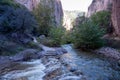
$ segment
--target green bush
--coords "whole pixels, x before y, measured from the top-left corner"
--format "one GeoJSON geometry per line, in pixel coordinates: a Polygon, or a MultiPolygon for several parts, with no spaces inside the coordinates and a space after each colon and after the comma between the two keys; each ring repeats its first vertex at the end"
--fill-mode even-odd
{"type": "Polygon", "coordinates": [[[92,15],[90,18],[93,23],[101,27],[102,28],[106,29],[107,31],[107,33],[111,33],[113,29],[112,30],[111,20],[111,16],[110,12],[106,11],[101,11],[99,12],[98,12],[92,15]]]}
{"type": "Polygon", "coordinates": [[[64,44],[68,44],[72,43],[74,38],[73,39],[72,31],[66,31],[63,36],[62,38],[62,42],[60,43],[64,44]]]}
{"type": "Polygon", "coordinates": [[[101,38],[104,34],[105,32],[105,30],[100,28],[100,27],[96,25],[89,21],[90,22],[86,22],[84,23],[79,25],[79,27],[77,27],[77,28],[73,30],[73,33],[74,41],[73,41],[75,46],[78,48],[93,49],[103,46],[104,42],[101,38]]]}
{"type": "Polygon", "coordinates": [[[53,27],[50,29],[49,36],[52,40],[51,39],[51,43],[54,45],[52,46],[60,46],[58,45],[62,44],[63,36],[65,32],[65,29],[62,27],[53,27]]]}
{"type": "Polygon", "coordinates": [[[84,22],[88,20],[89,19],[84,16],[79,16],[75,19],[76,20],[72,22],[74,23],[72,23],[74,27],[80,26],[79,25],[84,23],[84,22]]]}
{"type": "Polygon", "coordinates": [[[50,28],[52,25],[52,15],[51,17],[52,13],[51,15],[52,10],[47,6],[45,5],[39,4],[38,8],[37,8],[33,11],[33,15],[34,14],[39,26],[39,27],[36,28],[36,31],[38,35],[46,35],[47,36],[49,32],[50,28]]]}

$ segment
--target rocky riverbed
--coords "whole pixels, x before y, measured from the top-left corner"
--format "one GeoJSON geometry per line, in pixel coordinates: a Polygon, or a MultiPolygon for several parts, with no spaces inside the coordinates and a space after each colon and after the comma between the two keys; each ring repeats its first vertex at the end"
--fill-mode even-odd
{"type": "Polygon", "coordinates": [[[83,76],[82,72],[77,69],[77,67],[74,62],[67,57],[65,57],[69,55],[68,54],[66,50],[62,48],[54,48],[45,47],[44,45],[44,49],[46,50],[40,51],[33,49],[28,49],[23,51],[19,53],[14,56],[1,56],[0,59],[0,80],[76,80],[85,79],[85,76],[83,76]]]}
{"type": "Polygon", "coordinates": [[[79,52],[75,50],[69,45],[63,45],[62,48],[50,48],[42,45],[43,47],[43,51],[39,51],[35,49],[28,49],[23,51],[19,53],[14,56],[8,56],[0,57],[0,80],[100,80],[120,80],[120,69],[119,65],[112,65],[107,58],[101,58],[100,55],[98,55],[91,53],[79,52]],[[116,67],[117,66],[119,67],[116,67]]]}

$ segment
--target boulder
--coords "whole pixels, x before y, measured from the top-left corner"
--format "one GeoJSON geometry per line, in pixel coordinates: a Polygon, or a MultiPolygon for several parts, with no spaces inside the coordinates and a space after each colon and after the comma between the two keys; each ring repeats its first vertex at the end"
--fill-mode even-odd
{"type": "Polygon", "coordinates": [[[24,61],[32,59],[37,59],[39,57],[37,53],[38,51],[35,49],[27,49],[23,51],[22,51],[14,56],[10,58],[12,59],[10,60],[17,61],[24,61]]]}
{"type": "Polygon", "coordinates": [[[112,58],[118,60],[120,59],[120,52],[117,50],[113,48],[107,47],[103,47],[95,51],[97,52],[97,53],[105,56],[109,58],[112,58]]]}
{"type": "MultiPolygon", "coordinates": [[[[11,70],[12,69],[8,69],[13,67],[14,64],[14,66],[19,64],[17,62],[13,62],[12,59],[11,61],[9,56],[0,56],[0,75],[1,75],[11,70]]],[[[1,77],[0,80],[2,80],[1,77]]]]}
{"type": "Polygon", "coordinates": [[[43,60],[48,60],[44,63],[47,68],[46,68],[44,72],[47,74],[44,76],[44,78],[46,80],[51,80],[56,77],[61,75],[62,73],[61,63],[57,60],[59,59],[49,57],[45,57],[48,58],[43,60]]]}

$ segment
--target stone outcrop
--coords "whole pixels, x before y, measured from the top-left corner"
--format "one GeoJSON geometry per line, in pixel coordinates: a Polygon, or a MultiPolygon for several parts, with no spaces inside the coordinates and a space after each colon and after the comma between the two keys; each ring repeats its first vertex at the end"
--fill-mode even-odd
{"type": "Polygon", "coordinates": [[[35,9],[39,4],[40,3],[49,7],[53,10],[52,15],[53,16],[55,25],[60,26],[62,23],[63,16],[63,12],[62,5],[60,0],[17,0],[15,1],[23,5],[28,9],[31,11],[35,9]]]}
{"type": "Polygon", "coordinates": [[[106,10],[111,11],[112,7],[112,0],[93,0],[91,4],[88,9],[87,17],[89,17],[94,13],[100,11],[106,10]]]}
{"type": "Polygon", "coordinates": [[[120,1],[118,0],[113,0],[112,14],[112,22],[115,30],[115,34],[120,37],[120,1]]]}

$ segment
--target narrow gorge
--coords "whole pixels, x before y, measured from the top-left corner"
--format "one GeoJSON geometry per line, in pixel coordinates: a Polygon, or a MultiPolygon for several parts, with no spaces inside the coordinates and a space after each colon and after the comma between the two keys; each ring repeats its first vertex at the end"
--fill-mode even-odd
{"type": "MultiPolygon", "coordinates": [[[[63,0],[0,0],[0,80],[120,80],[120,22],[119,24],[120,18],[119,16],[120,12],[120,0],[91,0],[91,4],[87,6],[88,10],[87,12],[81,10],[77,10],[77,8],[84,8],[83,4],[90,2],[90,0],[78,0],[78,2],[74,1],[72,2],[82,3],[80,7],[77,6],[75,10],[65,10],[65,6],[63,6],[63,0]]],[[[74,8],[74,5],[65,5],[70,8],[74,8]]],[[[69,4],[70,0],[64,0],[69,4]]]]}

